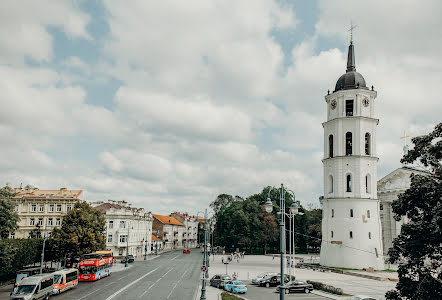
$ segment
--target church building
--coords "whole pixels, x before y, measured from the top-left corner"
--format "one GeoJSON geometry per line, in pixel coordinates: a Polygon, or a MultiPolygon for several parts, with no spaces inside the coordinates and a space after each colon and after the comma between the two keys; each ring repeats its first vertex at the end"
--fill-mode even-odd
{"type": "Polygon", "coordinates": [[[362,75],[356,71],[355,62],[354,42],[350,40],[346,72],[338,79],[334,91],[325,96],[325,100],[327,107],[327,121],[323,123],[324,133],[324,156],[323,161],[324,195],[321,199],[323,208],[322,227],[322,237],[320,261],[321,265],[335,267],[356,268],[360,269],[370,267],[379,270],[384,269],[384,259],[380,213],[380,204],[377,192],[377,168],[378,158],[376,154],[376,128],[379,122],[375,117],[374,105],[378,93],[372,88],[368,88],[362,75]]]}

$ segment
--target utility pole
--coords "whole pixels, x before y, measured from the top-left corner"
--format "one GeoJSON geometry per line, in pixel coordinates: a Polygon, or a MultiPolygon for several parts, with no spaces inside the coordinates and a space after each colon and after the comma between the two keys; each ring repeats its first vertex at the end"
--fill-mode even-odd
{"type": "MultiPolygon", "coordinates": [[[[204,251],[203,266],[207,266],[207,208],[205,211],[204,234],[204,251]]],[[[205,276],[203,276],[202,283],[201,295],[200,300],[206,300],[206,279],[208,276],[207,270],[206,269],[205,276]]]]}
{"type": "Polygon", "coordinates": [[[125,267],[128,267],[128,263],[129,247],[129,239],[130,231],[130,227],[129,222],[131,221],[128,221],[128,233],[126,241],[127,240],[126,256],[125,261],[125,267]]]}
{"type": "Polygon", "coordinates": [[[44,261],[44,255],[45,247],[46,237],[46,233],[44,230],[44,237],[42,249],[41,258],[40,270],[40,274],[42,274],[42,268],[44,261]]]}

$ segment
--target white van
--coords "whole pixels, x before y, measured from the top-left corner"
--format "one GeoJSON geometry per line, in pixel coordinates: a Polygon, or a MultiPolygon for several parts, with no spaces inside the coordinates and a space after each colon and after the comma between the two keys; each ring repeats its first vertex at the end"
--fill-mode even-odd
{"type": "Polygon", "coordinates": [[[10,295],[10,299],[21,300],[33,300],[48,299],[52,295],[53,289],[53,273],[47,273],[45,274],[40,274],[28,277],[23,279],[10,295]]]}

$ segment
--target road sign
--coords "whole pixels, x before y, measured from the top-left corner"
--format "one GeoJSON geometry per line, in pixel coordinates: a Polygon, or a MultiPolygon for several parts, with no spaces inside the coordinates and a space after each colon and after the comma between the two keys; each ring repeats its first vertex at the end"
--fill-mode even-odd
{"type": "Polygon", "coordinates": [[[204,272],[208,271],[207,270],[207,266],[205,265],[204,265],[201,267],[201,271],[204,272]]]}

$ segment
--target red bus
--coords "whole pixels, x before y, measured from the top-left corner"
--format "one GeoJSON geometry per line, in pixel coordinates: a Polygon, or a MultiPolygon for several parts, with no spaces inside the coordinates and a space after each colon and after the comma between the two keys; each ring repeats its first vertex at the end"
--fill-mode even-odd
{"type": "Polygon", "coordinates": [[[97,251],[97,252],[89,254],[84,255],[82,260],[79,263],[79,275],[78,277],[79,281],[93,281],[98,280],[103,277],[109,276],[112,271],[113,259],[113,255],[112,251],[97,251]]]}

